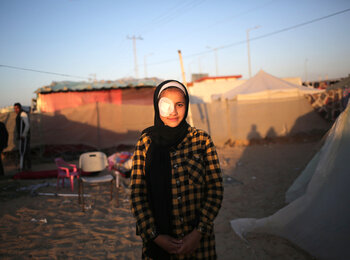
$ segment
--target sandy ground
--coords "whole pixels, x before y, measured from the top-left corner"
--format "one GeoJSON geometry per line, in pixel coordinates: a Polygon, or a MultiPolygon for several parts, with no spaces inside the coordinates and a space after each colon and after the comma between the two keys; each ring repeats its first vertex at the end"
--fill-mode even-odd
{"type": "MultiPolygon", "coordinates": [[[[129,197],[130,190],[126,187],[120,188],[119,207],[116,207],[116,199],[109,201],[109,191],[107,186],[89,187],[85,190],[91,197],[86,198],[86,211],[82,212],[77,197],[43,196],[32,194],[24,188],[38,184],[47,184],[51,186],[38,188],[37,192],[56,192],[56,179],[26,180],[14,180],[10,177],[15,171],[12,165],[6,165],[6,177],[0,179],[0,231],[1,235],[0,252],[0,259],[141,259],[141,240],[135,233],[134,219],[131,215],[129,197]]],[[[286,240],[275,236],[258,234],[249,234],[246,241],[241,240],[231,229],[229,221],[236,218],[247,217],[261,218],[270,215],[284,206],[284,194],[289,187],[315,153],[319,147],[319,141],[301,140],[297,142],[274,143],[255,145],[244,147],[220,147],[218,151],[224,179],[224,202],[215,223],[216,242],[218,258],[222,260],[243,259],[315,259],[307,253],[286,240]]],[[[33,170],[46,169],[55,169],[54,164],[40,164],[33,165],[33,170]]],[[[71,193],[68,185],[64,188],[60,189],[59,193],[71,193]]],[[[77,193],[77,184],[73,192],[77,193]]]]}

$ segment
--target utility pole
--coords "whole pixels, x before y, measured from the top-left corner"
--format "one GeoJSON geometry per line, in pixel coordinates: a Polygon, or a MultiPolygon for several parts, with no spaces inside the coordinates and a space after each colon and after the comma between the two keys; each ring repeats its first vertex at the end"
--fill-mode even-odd
{"type": "Polygon", "coordinates": [[[138,72],[137,58],[136,47],[136,40],[143,40],[143,38],[139,37],[141,36],[137,37],[134,36],[130,37],[128,35],[127,39],[132,40],[133,40],[133,48],[134,56],[135,72],[135,77],[137,78],[139,77],[138,72]]]}
{"type": "MultiPolygon", "coordinates": [[[[190,90],[187,86],[187,84],[185,74],[183,63],[182,57],[181,50],[178,50],[179,57],[180,61],[181,71],[182,73],[183,83],[186,87],[188,89],[188,93],[190,94],[190,90]]],[[[190,101],[189,103],[188,114],[189,124],[192,126],[194,126],[193,121],[192,114],[190,106],[190,101]]]]}
{"type": "Polygon", "coordinates": [[[184,70],[182,57],[181,50],[178,50],[178,51],[180,62],[181,69],[183,81],[184,85],[187,87],[186,77],[185,76],[185,72],[184,70]]]}
{"type": "Polygon", "coordinates": [[[250,28],[246,30],[247,38],[247,43],[248,59],[248,64],[249,78],[251,78],[251,68],[250,53],[249,35],[249,31],[256,29],[257,29],[261,26],[255,26],[254,28],[250,28]]]}

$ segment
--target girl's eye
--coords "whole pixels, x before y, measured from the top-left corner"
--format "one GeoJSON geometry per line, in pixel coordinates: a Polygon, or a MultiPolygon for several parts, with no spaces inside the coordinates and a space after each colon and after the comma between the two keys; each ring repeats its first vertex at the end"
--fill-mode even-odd
{"type": "Polygon", "coordinates": [[[178,103],[177,106],[179,107],[183,107],[185,105],[181,103],[178,103]]]}

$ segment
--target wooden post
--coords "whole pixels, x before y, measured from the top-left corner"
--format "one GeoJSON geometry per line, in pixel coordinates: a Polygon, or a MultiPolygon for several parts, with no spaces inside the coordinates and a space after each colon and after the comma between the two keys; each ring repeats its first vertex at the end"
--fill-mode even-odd
{"type": "MultiPolygon", "coordinates": [[[[183,83],[186,87],[188,91],[189,95],[191,95],[190,90],[187,86],[187,84],[185,74],[183,63],[182,57],[181,50],[178,50],[179,57],[180,61],[181,70],[182,74],[183,83]]],[[[190,104],[189,105],[188,112],[188,116],[189,124],[192,126],[194,126],[192,115],[190,104]]]]}

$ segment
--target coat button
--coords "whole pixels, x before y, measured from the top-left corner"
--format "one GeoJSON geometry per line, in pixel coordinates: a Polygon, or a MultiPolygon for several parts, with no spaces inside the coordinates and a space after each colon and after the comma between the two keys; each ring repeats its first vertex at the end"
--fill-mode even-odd
{"type": "Polygon", "coordinates": [[[176,169],[177,167],[178,169],[178,164],[175,164],[173,167],[176,169]]]}
{"type": "Polygon", "coordinates": [[[178,180],[177,179],[176,184],[179,188],[180,184],[180,181],[178,180]]]}

